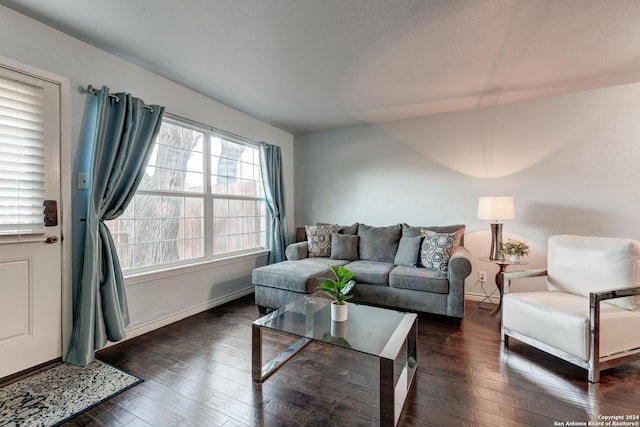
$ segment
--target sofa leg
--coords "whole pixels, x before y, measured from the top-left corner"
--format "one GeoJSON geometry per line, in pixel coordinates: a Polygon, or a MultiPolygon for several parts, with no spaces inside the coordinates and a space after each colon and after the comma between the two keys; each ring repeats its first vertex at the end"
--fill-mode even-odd
{"type": "Polygon", "coordinates": [[[262,315],[266,315],[267,313],[267,307],[259,305],[258,306],[259,314],[262,315]]]}
{"type": "Polygon", "coordinates": [[[508,348],[509,344],[509,336],[504,334],[502,334],[502,340],[504,344],[504,348],[508,348]]]}

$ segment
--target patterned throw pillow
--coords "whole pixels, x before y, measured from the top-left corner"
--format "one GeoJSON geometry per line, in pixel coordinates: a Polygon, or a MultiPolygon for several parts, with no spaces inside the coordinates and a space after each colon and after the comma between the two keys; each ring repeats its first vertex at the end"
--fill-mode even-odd
{"type": "Polygon", "coordinates": [[[337,233],[338,229],[338,225],[333,225],[320,225],[316,226],[308,225],[305,226],[308,244],[308,257],[330,257],[331,253],[331,233],[337,233]]]}
{"type": "Polygon", "coordinates": [[[429,230],[425,230],[421,233],[425,236],[422,244],[421,255],[421,264],[428,269],[437,270],[443,272],[447,272],[449,259],[455,245],[456,237],[456,233],[437,233],[429,230]]]}

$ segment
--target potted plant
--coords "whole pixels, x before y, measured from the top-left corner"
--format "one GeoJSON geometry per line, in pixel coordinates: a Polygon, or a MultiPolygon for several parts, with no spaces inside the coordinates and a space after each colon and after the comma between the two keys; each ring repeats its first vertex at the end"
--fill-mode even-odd
{"type": "Polygon", "coordinates": [[[530,248],[525,242],[517,240],[512,239],[508,239],[508,241],[502,245],[500,253],[504,255],[509,255],[509,262],[520,262],[522,258],[530,253],[530,248]]]}
{"type": "Polygon", "coordinates": [[[355,275],[343,266],[335,266],[329,265],[330,270],[335,275],[335,280],[327,278],[322,278],[323,282],[319,285],[322,292],[333,299],[331,306],[331,319],[339,322],[347,320],[347,312],[348,306],[346,301],[353,296],[347,294],[352,290],[356,283],[353,279],[355,275]]]}

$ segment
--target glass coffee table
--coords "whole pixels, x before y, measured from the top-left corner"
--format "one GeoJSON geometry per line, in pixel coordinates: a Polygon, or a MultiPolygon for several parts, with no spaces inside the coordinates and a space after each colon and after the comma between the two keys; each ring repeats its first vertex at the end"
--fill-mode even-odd
{"type": "Polygon", "coordinates": [[[332,322],[330,312],[330,300],[317,297],[306,297],[279,309],[253,322],[252,327],[252,377],[254,381],[261,382],[265,380],[280,367],[311,342],[340,347],[374,356],[379,360],[379,370],[380,426],[395,426],[400,416],[405,400],[414,378],[417,366],[417,315],[413,313],[404,313],[392,310],[350,303],[348,310],[348,320],[344,322],[332,322]],[[262,333],[265,329],[283,332],[301,338],[273,359],[263,365],[262,350],[262,333]]]}

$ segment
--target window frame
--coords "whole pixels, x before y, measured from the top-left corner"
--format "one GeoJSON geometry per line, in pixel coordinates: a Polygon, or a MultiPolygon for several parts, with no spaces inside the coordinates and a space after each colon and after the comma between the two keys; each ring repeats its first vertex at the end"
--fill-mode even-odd
{"type": "MultiPolygon", "coordinates": [[[[136,194],[153,196],[180,197],[190,197],[203,199],[203,255],[198,257],[152,265],[128,268],[123,268],[123,275],[127,278],[131,278],[155,276],[162,277],[167,274],[177,274],[171,272],[189,270],[198,270],[209,264],[243,259],[247,257],[268,253],[266,245],[269,225],[266,198],[262,189],[262,196],[244,196],[235,194],[213,193],[211,184],[212,170],[211,152],[213,138],[217,138],[259,150],[259,143],[232,133],[219,129],[201,124],[185,118],[165,112],[163,119],[164,123],[189,129],[203,134],[203,191],[199,192],[175,190],[149,190],[137,189],[136,194]],[[265,221],[265,228],[262,232],[263,236],[262,240],[264,244],[254,248],[222,253],[217,255],[214,252],[214,199],[258,201],[262,203],[265,221]]],[[[261,174],[261,162],[258,158],[258,164],[261,174]]]]}

